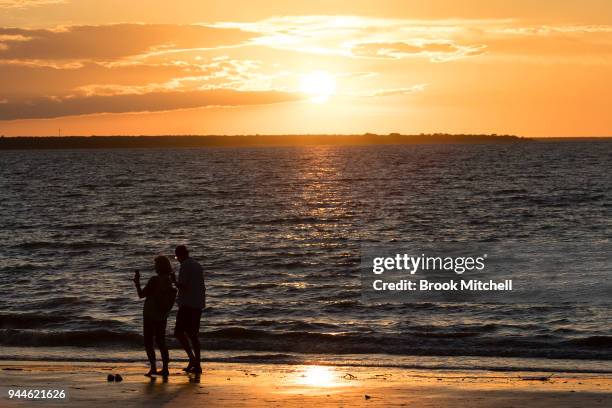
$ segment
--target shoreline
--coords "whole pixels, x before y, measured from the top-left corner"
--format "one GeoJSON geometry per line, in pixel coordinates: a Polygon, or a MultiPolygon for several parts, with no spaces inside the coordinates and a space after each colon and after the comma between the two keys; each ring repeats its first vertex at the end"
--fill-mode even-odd
{"type": "Polygon", "coordinates": [[[98,407],[103,404],[118,404],[122,406],[193,406],[205,404],[215,406],[286,406],[293,407],[315,404],[325,406],[371,405],[380,406],[497,407],[506,406],[564,407],[577,406],[604,407],[612,404],[612,375],[567,373],[551,375],[547,373],[493,373],[488,371],[432,370],[414,370],[397,368],[267,364],[231,363],[205,363],[202,377],[181,373],[178,361],[171,366],[171,374],[166,381],[160,378],[151,380],[143,376],[147,366],[141,363],[86,363],[3,361],[0,365],[0,387],[3,393],[1,401],[5,407],[27,405],[28,401],[7,398],[8,389],[64,389],[67,394],[67,400],[45,400],[45,405],[98,407]],[[123,381],[119,383],[107,382],[106,378],[109,373],[122,375],[123,381]]]}
{"type": "MultiPolygon", "coordinates": [[[[467,371],[485,371],[505,373],[528,372],[602,374],[612,374],[612,361],[603,359],[559,359],[540,357],[508,357],[399,355],[379,353],[375,354],[312,354],[268,351],[242,350],[221,351],[213,350],[204,350],[203,362],[208,363],[237,364],[260,364],[293,366],[306,365],[361,367],[383,369],[467,371]]],[[[10,361],[20,361],[35,364],[51,363],[56,364],[130,364],[147,362],[144,350],[136,349],[73,347],[21,347],[5,346],[0,355],[0,365],[10,361]]],[[[171,360],[172,364],[182,364],[187,361],[182,350],[170,349],[171,360]]]]}

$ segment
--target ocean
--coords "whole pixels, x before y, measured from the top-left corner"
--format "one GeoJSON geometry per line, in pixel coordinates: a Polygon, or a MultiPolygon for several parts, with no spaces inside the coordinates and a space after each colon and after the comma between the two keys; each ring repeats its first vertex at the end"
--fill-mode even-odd
{"type": "MultiPolygon", "coordinates": [[[[176,244],[186,244],[207,273],[207,307],[203,315],[201,336],[206,355],[235,360],[245,356],[266,361],[346,359],[371,364],[403,361],[412,367],[420,361],[481,361],[503,361],[532,359],[534,366],[558,366],[560,360],[575,368],[590,366],[612,373],[612,300],[590,299],[588,294],[559,302],[430,301],[362,303],[360,280],[361,247],[365,243],[419,242],[490,243],[518,242],[591,245],[611,242],[612,233],[612,142],[589,141],[462,144],[232,148],[47,150],[0,151],[0,360],[20,357],[68,359],[84,355],[106,358],[146,359],[141,344],[142,305],[131,283],[134,269],[140,269],[144,280],[153,273],[153,258],[159,254],[172,255],[176,244]]],[[[594,287],[612,278],[604,272],[592,275],[594,287]]]]}

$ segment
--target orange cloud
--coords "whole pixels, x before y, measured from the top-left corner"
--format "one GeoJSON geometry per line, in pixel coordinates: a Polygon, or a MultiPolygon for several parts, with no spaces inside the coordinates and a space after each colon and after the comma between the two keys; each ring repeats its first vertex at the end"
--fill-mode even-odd
{"type": "Polygon", "coordinates": [[[482,45],[459,45],[451,41],[437,42],[422,41],[410,43],[403,42],[381,43],[363,43],[355,44],[351,50],[352,54],[357,56],[381,58],[391,58],[396,59],[412,57],[424,57],[436,62],[441,62],[453,60],[469,56],[482,55],[486,46],[482,45]]]}
{"type": "Polygon", "coordinates": [[[216,28],[197,25],[114,24],[101,26],[75,26],[45,30],[0,28],[0,96],[3,101],[0,111],[0,121],[22,118],[48,118],[72,115],[153,111],[213,106],[233,106],[275,103],[297,100],[298,96],[276,90],[268,84],[266,73],[256,72],[260,63],[253,60],[238,60],[224,56],[204,59],[191,57],[189,61],[171,58],[149,58],[150,55],[181,50],[215,50],[222,47],[238,45],[254,35],[235,29],[216,28]]]}
{"type": "Polygon", "coordinates": [[[426,84],[419,84],[410,87],[406,87],[390,89],[384,89],[373,92],[370,96],[377,97],[391,96],[402,95],[407,95],[422,91],[426,88],[426,84]]]}
{"type": "Polygon", "coordinates": [[[92,62],[88,62],[65,67],[59,67],[37,64],[8,63],[0,64],[0,93],[6,97],[13,96],[66,95],[73,93],[76,89],[94,84],[99,85],[138,86],[144,83],[155,83],[169,81],[173,79],[198,75],[211,75],[218,70],[208,65],[168,64],[125,64],[111,65],[92,62]]]}
{"type": "Polygon", "coordinates": [[[237,29],[216,28],[199,25],[123,24],[112,24],[96,26],[72,26],[55,29],[40,29],[0,28],[0,60],[74,60],[111,61],[158,51],[182,49],[201,49],[234,46],[250,39],[254,35],[237,29]]]}
{"type": "Polygon", "coordinates": [[[0,0],[0,8],[26,8],[46,5],[51,4],[65,3],[67,0],[0,0]]]}
{"type": "Polygon", "coordinates": [[[524,25],[519,21],[511,19],[458,19],[420,20],[381,18],[358,16],[292,16],[276,17],[254,22],[227,22],[214,24],[215,27],[236,28],[256,34],[248,43],[270,48],[322,55],[396,59],[423,57],[433,62],[451,61],[471,56],[485,55],[534,55],[538,53],[564,55],[569,57],[581,54],[607,53],[612,44],[612,25],[524,25]]]}
{"type": "Polygon", "coordinates": [[[117,93],[135,93],[129,90],[140,88],[147,92],[153,88],[161,89],[192,88],[205,87],[232,88],[240,90],[266,90],[270,87],[256,86],[255,79],[260,78],[261,74],[256,73],[257,63],[253,61],[223,59],[221,60],[153,64],[143,63],[128,63],[108,64],[93,62],[78,63],[66,66],[51,66],[38,63],[0,62],[0,96],[9,97],[42,96],[67,96],[82,93],[99,93],[95,89],[118,89],[117,93]]]}
{"type": "Polygon", "coordinates": [[[409,95],[414,94],[418,92],[424,91],[428,84],[416,84],[412,86],[392,88],[386,88],[370,91],[351,92],[342,94],[344,96],[355,97],[374,98],[392,96],[405,95],[409,95]]]}
{"type": "Polygon", "coordinates": [[[101,113],[150,112],[212,106],[237,106],[258,105],[294,101],[301,98],[297,95],[275,91],[245,92],[226,89],[212,89],[210,90],[153,92],[140,94],[126,94],[79,96],[74,96],[62,98],[44,97],[8,100],[0,105],[0,120],[30,119],[51,118],[65,116],[101,113]]]}
{"type": "Polygon", "coordinates": [[[507,35],[492,37],[487,39],[488,48],[493,55],[527,56],[540,58],[554,56],[569,58],[595,57],[605,55],[612,56],[612,31],[590,31],[576,30],[560,31],[556,30],[543,32],[539,31],[526,30],[519,31],[514,35],[507,35]]]}

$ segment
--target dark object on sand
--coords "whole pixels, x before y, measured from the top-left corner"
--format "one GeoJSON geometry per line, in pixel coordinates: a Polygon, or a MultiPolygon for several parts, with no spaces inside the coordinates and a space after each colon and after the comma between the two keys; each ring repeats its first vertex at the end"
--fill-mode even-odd
{"type": "Polygon", "coordinates": [[[366,394],[367,395],[364,395],[365,400],[368,400],[372,397],[370,396],[366,394]]]}
{"type": "Polygon", "coordinates": [[[115,382],[119,382],[123,381],[123,379],[121,375],[119,374],[117,374],[114,376],[115,382]]]}
{"type": "Polygon", "coordinates": [[[528,381],[547,381],[555,374],[550,374],[552,375],[545,377],[547,376],[538,377],[540,376],[528,377],[521,377],[521,380],[528,381]]]}
{"type": "Polygon", "coordinates": [[[345,379],[350,380],[354,380],[358,378],[356,376],[351,374],[352,373],[347,373],[342,377],[345,379]]]}
{"type": "Polygon", "coordinates": [[[110,382],[114,382],[115,380],[115,378],[113,374],[108,374],[107,377],[107,381],[110,382]]]}

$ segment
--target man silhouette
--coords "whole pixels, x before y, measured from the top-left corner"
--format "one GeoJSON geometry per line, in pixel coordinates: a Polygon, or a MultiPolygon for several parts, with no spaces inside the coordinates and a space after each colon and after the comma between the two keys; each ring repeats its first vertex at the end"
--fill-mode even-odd
{"type": "Polygon", "coordinates": [[[184,371],[198,374],[202,372],[201,363],[201,357],[199,336],[200,320],[203,309],[205,305],[205,288],[203,270],[200,264],[189,256],[189,252],[184,245],[178,245],[175,250],[175,257],[180,264],[178,280],[173,273],[171,278],[178,290],[177,303],[179,307],[177,313],[174,334],[179,341],[189,357],[189,363],[184,371]]]}

